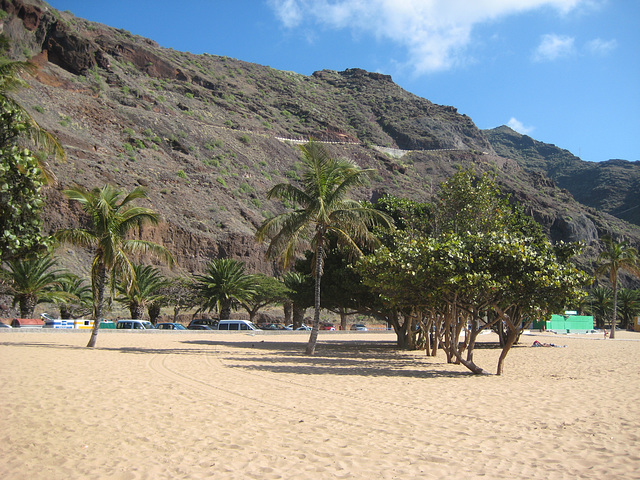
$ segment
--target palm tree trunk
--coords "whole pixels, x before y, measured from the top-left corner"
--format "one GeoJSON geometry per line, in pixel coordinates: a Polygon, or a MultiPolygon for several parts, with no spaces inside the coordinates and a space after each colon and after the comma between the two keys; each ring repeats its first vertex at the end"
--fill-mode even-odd
{"type": "Polygon", "coordinates": [[[19,300],[19,304],[20,314],[22,318],[32,318],[35,309],[36,303],[36,296],[28,294],[26,295],[21,295],[19,300]]]}
{"type": "Polygon", "coordinates": [[[306,351],[306,355],[313,355],[316,347],[319,328],[320,312],[320,291],[323,263],[323,250],[322,239],[319,239],[316,251],[316,263],[314,297],[314,318],[311,332],[306,351]]]}
{"type": "Polygon", "coordinates": [[[609,338],[611,339],[615,339],[615,334],[617,319],[617,271],[612,279],[613,295],[613,309],[611,326],[611,330],[609,338]]]}
{"type": "Polygon", "coordinates": [[[288,325],[292,322],[293,302],[289,300],[288,300],[283,303],[284,317],[284,325],[288,325]]]}
{"type": "Polygon", "coordinates": [[[103,312],[104,290],[105,287],[107,274],[105,265],[101,262],[96,268],[95,278],[92,278],[94,299],[94,323],[89,341],[87,347],[92,348],[96,345],[98,333],[103,312]]]}
{"type": "Polygon", "coordinates": [[[231,309],[231,301],[229,300],[222,300],[220,304],[220,320],[226,320],[230,319],[231,309]]]}
{"type": "Polygon", "coordinates": [[[130,308],[131,318],[134,319],[139,319],[143,318],[144,312],[144,305],[138,302],[135,302],[131,304],[130,308]]]}

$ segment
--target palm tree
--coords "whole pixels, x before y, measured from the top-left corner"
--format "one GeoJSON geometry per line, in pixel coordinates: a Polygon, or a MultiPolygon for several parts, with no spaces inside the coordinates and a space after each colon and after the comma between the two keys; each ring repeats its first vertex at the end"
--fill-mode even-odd
{"type": "Polygon", "coordinates": [[[61,279],[63,274],[62,270],[58,269],[56,261],[48,256],[40,256],[23,259],[14,259],[7,262],[7,270],[2,270],[2,276],[7,283],[9,294],[13,296],[15,305],[19,305],[20,314],[22,318],[31,318],[38,303],[68,300],[72,297],[63,291],[60,286],[61,279]]]}
{"type": "Polygon", "coordinates": [[[605,245],[605,249],[598,257],[598,261],[600,265],[596,271],[597,274],[607,274],[612,285],[613,295],[612,320],[610,338],[615,338],[615,333],[617,317],[618,271],[625,270],[636,275],[640,275],[640,266],[636,249],[630,246],[625,242],[615,243],[611,237],[607,236],[603,238],[605,245]]]}
{"type": "Polygon", "coordinates": [[[154,225],[158,223],[158,215],[150,209],[131,205],[134,200],[148,197],[143,189],[137,187],[123,197],[123,192],[109,185],[99,188],[95,188],[90,191],[79,186],[63,191],[69,198],[79,202],[89,217],[89,227],[59,230],[55,235],[58,240],[94,250],[91,273],[94,325],[88,347],[94,347],[96,342],[103,310],[104,294],[108,275],[111,274],[111,287],[115,287],[116,276],[134,281],[135,272],[127,255],[138,253],[154,253],[172,265],[173,259],[169,251],[164,247],[152,242],[127,238],[133,228],[149,223],[154,225]]]}
{"type": "Polygon", "coordinates": [[[129,308],[132,319],[138,319],[142,318],[145,308],[154,302],[158,301],[163,297],[161,289],[169,284],[168,279],[162,275],[158,268],[148,265],[132,264],[134,274],[131,279],[122,279],[117,283],[116,288],[121,297],[115,299],[129,308]]]}
{"type": "Polygon", "coordinates": [[[65,319],[75,318],[86,315],[91,313],[91,307],[93,298],[90,286],[83,280],[76,275],[70,273],[63,275],[60,279],[60,286],[61,290],[69,294],[70,298],[56,302],[60,311],[60,318],[65,319]]]}
{"type": "Polygon", "coordinates": [[[282,279],[289,292],[288,294],[290,305],[290,319],[295,329],[301,326],[304,320],[304,316],[307,308],[314,303],[314,287],[309,283],[313,284],[313,279],[309,280],[309,276],[295,271],[290,271],[285,274],[282,279]]]}
{"type": "Polygon", "coordinates": [[[640,291],[626,288],[621,288],[618,293],[618,312],[622,321],[621,324],[622,328],[629,328],[629,326],[633,324],[634,320],[640,313],[640,291]]]}
{"type": "Polygon", "coordinates": [[[589,303],[589,307],[591,314],[595,316],[597,328],[604,328],[604,319],[608,317],[612,310],[612,288],[605,286],[599,286],[592,289],[588,297],[589,303]]]}
{"type": "Polygon", "coordinates": [[[208,264],[204,275],[195,275],[196,283],[195,288],[202,301],[202,308],[210,311],[217,309],[221,320],[225,320],[230,318],[231,309],[236,307],[238,303],[246,301],[255,293],[256,282],[253,276],[245,273],[243,263],[232,259],[214,259],[208,264]]]}
{"type": "Polygon", "coordinates": [[[314,353],[317,340],[320,316],[320,287],[323,269],[324,247],[329,235],[335,236],[339,247],[344,248],[354,256],[358,256],[362,253],[358,245],[374,246],[378,240],[371,234],[369,227],[378,222],[391,225],[387,215],[346,197],[352,189],[365,184],[374,169],[362,169],[348,161],[331,158],[325,147],[317,142],[310,142],[301,147],[305,169],[303,175],[301,188],[288,183],[276,184],[268,193],[268,198],[276,198],[288,201],[299,207],[292,211],[283,213],[265,221],[255,234],[259,242],[270,238],[270,242],[267,252],[267,257],[282,257],[285,269],[293,260],[301,247],[310,245],[314,256],[314,267],[313,272],[315,281],[314,298],[315,311],[313,325],[306,351],[310,356],[314,353]]]}

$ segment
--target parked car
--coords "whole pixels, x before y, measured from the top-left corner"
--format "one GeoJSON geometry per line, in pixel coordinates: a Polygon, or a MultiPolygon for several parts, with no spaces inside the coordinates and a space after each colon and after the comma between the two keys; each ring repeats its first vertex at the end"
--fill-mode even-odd
{"type": "Polygon", "coordinates": [[[179,323],[167,322],[163,323],[158,323],[156,326],[157,329],[166,330],[186,330],[186,327],[179,323]]]}
{"type": "Polygon", "coordinates": [[[350,330],[355,331],[368,331],[368,328],[363,324],[353,324],[352,326],[351,324],[350,330]]]}
{"type": "Polygon", "coordinates": [[[149,321],[134,319],[126,319],[122,320],[118,320],[116,324],[116,329],[133,329],[148,330],[155,329],[154,325],[149,321]]]}
{"type": "Polygon", "coordinates": [[[308,331],[312,330],[312,327],[308,326],[303,324],[303,325],[295,329],[297,331],[308,331]]]}
{"type": "Polygon", "coordinates": [[[255,326],[252,322],[245,320],[219,320],[217,329],[220,331],[227,331],[252,330],[250,331],[261,330],[255,326]]]}
{"type": "Polygon", "coordinates": [[[208,325],[201,324],[197,324],[193,325],[191,324],[186,328],[189,330],[200,330],[213,331],[216,330],[208,325]]]}
{"type": "Polygon", "coordinates": [[[213,330],[217,329],[218,321],[219,320],[213,319],[195,319],[190,322],[189,327],[197,325],[204,325],[208,326],[213,330]]]}
{"type": "Polygon", "coordinates": [[[12,328],[11,325],[5,324],[1,322],[0,323],[0,328],[12,328]]]}
{"type": "Polygon", "coordinates": [[[263,330],[291,330],[291,328],[289,328],[281,324],[276,323],[273,323],[269,324],[263,324],[259,327],[263,330]]]}
{"type": "Polygon", "coordinates": [[[330,323],[324,323],[320,325],[319,330],[334,331],[336,330],[335,325],[334,325],[330,323]]]}

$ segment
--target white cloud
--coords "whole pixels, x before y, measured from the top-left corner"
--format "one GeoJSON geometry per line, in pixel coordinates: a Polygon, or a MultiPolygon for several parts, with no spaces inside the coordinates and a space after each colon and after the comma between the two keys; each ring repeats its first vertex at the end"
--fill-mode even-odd
{"type": "Polygon", "coordinates": [[[535,61],[550,61],[569,56],[575,52],[574,45],[575,38],[563,35],[547,34],[542,36],[541,42],[536,49],[533,56],[535,61]]]}
{"type": "Polygon", "coordinates": [[[587,50],[592,54],[601,55],[607,55],[617,47],[617,42],[615,39],[609,40],[603,40],[598,38],[588,42],[586,45],[587,50]]]}
{"type": "Polygon", "coordinates": [[[521,134],[526,135],[530,134],[535,128],[536,127],[526,127],[522,122],[518,120],[514,117],[511,117],[511,118],[507,124],[510,128],[521,134]]]}
{"type": "Polygon", "coordinates": [[[274,10],[277,16],[284,25],[289,28],[295,27],[301,23],[303,18],[302,11],[297,0],[269,0],[269,3],[274,10]]]}
{"type": "Polygon", "coordinates": [[[380,39],[392,41],[405,49],[409,63],[418,74],[446,70],[464,60],[465,50],[470,44],[473,27],[486,22],[549,6],[564,14],[591,0],[306,0],[268,0],[281,22],[288,28],[301,27],[305,28],[313,21],[332,29],[350,29],[371,34],[380,39]]]}

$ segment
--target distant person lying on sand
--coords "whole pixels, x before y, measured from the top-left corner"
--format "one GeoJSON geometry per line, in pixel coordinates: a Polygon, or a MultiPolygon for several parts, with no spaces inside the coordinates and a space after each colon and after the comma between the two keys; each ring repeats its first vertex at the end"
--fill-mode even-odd
{"type": "Polygon", "coordinates": [[[537,340],[535,341],[534,341],[532,346],[535,347],[552,347],[565,348],[566,346],[567,345],[562,346],[560,345],[556,345],[552,343],[542,343],[537,340]]]}

